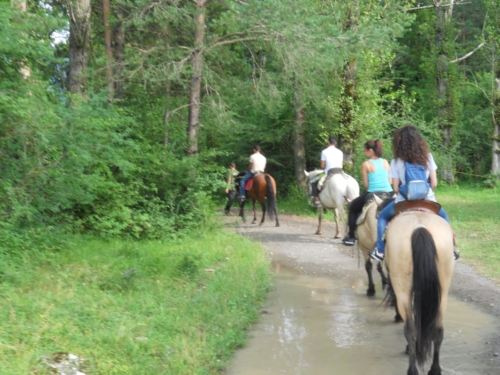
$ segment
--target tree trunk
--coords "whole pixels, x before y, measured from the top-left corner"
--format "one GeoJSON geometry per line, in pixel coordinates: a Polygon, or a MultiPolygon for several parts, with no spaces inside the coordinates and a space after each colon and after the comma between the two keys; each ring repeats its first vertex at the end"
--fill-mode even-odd
{"type": "Polygon", "coordinates": [[[192,55],[191,64],[192,72],[189,99],[190,104],[189,109],[188,125],[187,129],[188,137],[188,144],[187,153],[190,157],[198,152],[198,130],[200,126],[201,89],[203,61],[202,57],[205,32],[205,17],[207,0],[197,0],[196,3],[195,26],[194,43],[194,49],[192,55]]]}
{"type": "Polygon", "coordinates": [[[118,19],[114,26],[113,33],[113,45],[114,49],[113,52],[115,65],[114,74],[114,98],[119,99],[125,99],[124,76],[124,70],[123,65],[125,49],[124,38],[124,32],[123,23],[124,11],[123,4],[119,3],[116,14],[118,19]]]}
{"type": "Polygon", "coordinates": [[[445,157],[445,162],[441,169],[442,178],[449,182],[454,183],[452,156],[450,156],[452,140],[452,125],[454,116],[453,99],[450,86],[449,57],[446,44],[449,38],[448,31],[452,15],[454,0],[450,0],[450,7],[440,7],[441,3],[436,3],[435,11],[436,15],[435,30],[435,42],[437,54],[436,59],[436,77],[438,104],[438,123],[443,135],[443,149],[445,157]]]}
{"type": "Polygon", "coordinates": [[[305,147],[305,116],[303,107],[297,93],[295,93],[294,103],[295,111],[295,118],[294,141],[294,155],[295,175],[297,186],[299,191],[305,191],[306,187],[306,180],[304,172],[306,168],[305,147]]]}
{"type": "Polygon", "coordinates": [[[11,0],[11,6],[24,12],[28,11],[27,10],[27,0],[11,0]]]}
{"type": "Polygon", "coordinates": [[[109,98],[109,101],[112,102],[114,97],[114,81],[112,64],[113,62],[112,39],[111,30],[109,22],[109,18],[111,14],[111,4],[110,0],[103,0],[102,4],[103,10],[103,22],[104,30],[105,48],[106,54],[108,58],[106,66],[106,80],[109,98]]]}
{"type": "MultiPolygon", "coordinates": [[[[340,110],[340,124],[342,129],[342,133],[339,138],[340,147],[344,153],[344,166],[347,170],[351,170],[353,166],[353,161],[354,143],[358,135],[358,131],[354,127],[355,114],[356,86],[357,58],[350,56],[344,66],[343,86],[341,95],[340,110]]],[[[352,3],[347,3],[347,9],[346,20],[344,24],[344,30],[358,31],[359,5],[357,2],[353,1],[352,3]]]]}
{"type": "Polygon", "coordinates": [[[90,21],[91,13],[91,0],[73,0],[69,6],[70,23],[69,64],[69,90],[73,93],[82,93],[86,82],[85,76],[88,63],[88,51],[90,43],[90,33],[91,25],[90,21]]]}
{"type": "Polygon", "coordinates": [[[354,142],[357,137],[357,132],[354,128],[354,118],[355,120],[354,106],[356,99],[356,81],[357,59],[352,59],[344,65],[343,87],[340,108],[340,119],[341,125],[344,130],[344,137],[340,136],[341,145],[344,155],[344,165],[349,170],[351,170],[353,166],[353,162],[354,142]]]}
{"type": "Polygon", "coordinates": [[[500,71],[497,72],[496,85],[496,89],[494,94],[493,107],[492,113],[494,130],[493,131],[492,154],[492,158],[491,173],[498,176],[500,179],[500,71]]]}

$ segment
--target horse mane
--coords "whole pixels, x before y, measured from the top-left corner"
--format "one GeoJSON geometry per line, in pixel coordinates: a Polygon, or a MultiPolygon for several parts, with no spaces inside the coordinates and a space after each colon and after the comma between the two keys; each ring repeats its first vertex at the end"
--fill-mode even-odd
{"type": "Polygon", "coordinates": [[[390,203],[396,199],[392,197],[391,197],[383,200],[381,204],[377,207],[377,216],[378,218],[378,214],[390,203]]]}
{"type": "Polygon", "coordinates": [[[324,172],[324,170],[318,170],[316,169],[310,172],[308,172],[307,180],[309,181],[313,179],[315,177],[324,172]]]}

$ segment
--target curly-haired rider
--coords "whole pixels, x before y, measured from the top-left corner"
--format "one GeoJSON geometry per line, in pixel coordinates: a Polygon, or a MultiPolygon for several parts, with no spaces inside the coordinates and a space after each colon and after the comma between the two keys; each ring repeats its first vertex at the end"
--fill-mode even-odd
{"type": "MultiPolygon", "coordinates": [[[[425,168],[426,175],[430,182],[430,188],[425,199],[430,201],[437,202],[433,191],[436,187],[438,182],[436,172],[437,168],[432,154],[428,152],[428,147],[426,142],[418,131],[413,125],[407,125],[395,131],[392,142],[394,158],[391,162],[389,175],[392,179],[393,191],[398,194],[395,200],[388,204],[379,214],[377,228],[377,241],[370,253],[371,258],[379,261],[383,260],[385,253],[385,243],[382,238],[388,223],[395,215],[394,205],[407,199],[400,193],[400,185],[406,185],[405,173],[406,169],[406,162],[421,165],[425,168]]],[[[450,222],[445,210],[441,207],[438,214],[449,223],[450,222]]],[[[455,249],[455,259],[458,259],[459,255],[455,249]]]]}

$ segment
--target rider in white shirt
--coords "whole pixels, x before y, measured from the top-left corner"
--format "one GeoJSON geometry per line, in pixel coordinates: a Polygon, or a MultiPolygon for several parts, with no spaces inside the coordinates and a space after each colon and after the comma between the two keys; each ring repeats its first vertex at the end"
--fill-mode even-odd
{"type": "MultiPolygon", "coordinates": [[[[328,147],[322,151],[321,155],[320,168],[323,169],[328,178],[332,174],[341,172],[343,167],[343,152],[335,147],[336,143],[336,139],[334,135],[330,135],[328,141],[328,147]]],[[[315,205],[319,207],[321,203],[319,199],[319,192],[318,187],[316,182],[312,184],[313,193],[315,200],[315,205]]]]}
{"type": "Polygon", "coordinates": [[[240,180],[240,200],[242,201],[246,199],[245,192],[245,186],[248,180],[254,176],[258,172],[264,172],[265,170],[267,160],[260,152],[260,146],[256,144],[253,148],[254,153],[250,156],[249,161],[248,170],[244,177],[240,180]]]}

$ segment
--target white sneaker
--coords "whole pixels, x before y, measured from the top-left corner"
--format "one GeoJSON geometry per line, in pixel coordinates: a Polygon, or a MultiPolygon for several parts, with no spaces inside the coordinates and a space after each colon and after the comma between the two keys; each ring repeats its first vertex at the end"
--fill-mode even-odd
{"type": "Polygon", "coordinates": [[[376,245],[370,250],[369,256],[371,258],[378,261],[383,261],[385,254],[380,252],[379,251],[376,245]]]}

